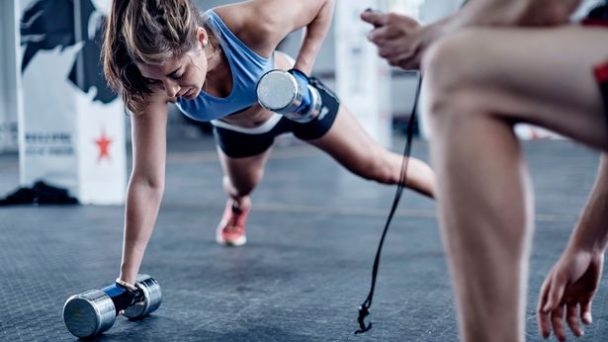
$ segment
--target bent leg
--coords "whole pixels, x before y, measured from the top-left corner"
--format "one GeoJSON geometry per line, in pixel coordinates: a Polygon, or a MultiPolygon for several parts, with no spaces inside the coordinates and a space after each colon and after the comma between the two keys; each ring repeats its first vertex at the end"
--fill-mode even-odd
{"type": "Polygon", "coordinates": [[[216,231],[216,240],[219,244],[229,246],[243,246],[247,241],[245,229],[247,219],[251,206],[250,194],[261,179],[263,174],[264,166],[267,160],[270,149],[255,156],[236,158],[228,157],[218,146],[218,151],[225,176],[223,180],[224,189],[230,198],[227,202],[224,213],[216,231]]]}
{"type": "Polygon", "coordinates": [[[462,33],[436,45],[425,64],[431,74],[425,79],[434,83],[431,88],[441,87],[443,95],[436,94],[431,105],[449,107],[456,96],[459,102],[474,103],[478,106],[492,109],[492,115],[513,122],[524,122],[544,127],[595,148],[606,150],[608,146],[608,139],[606,135],[607,119],[598,83],[594,76],[594,68],[608,61],[608,44],[603,43],[608,37],[608,29],[565,26],[557,29],[478,29],[462,33]],[[434,63],[438,58],[453,59],[439,63],[434,63]]]}
{"type": "MultiPolygon", "coordinates": [[[[350,171],[364,178],[373,180],[386,184],[397,184],[400,179],[401,168],[403,156],[388,151],[371,138],[346,107],[341,105],[334,123],[329,131],[319,139],[307,141],[313,145],[325,151],[350,171]]],[[[409,158],[406,186],[429,197],[434,197],[435,179],[434,173],[426,163],[416,158],[409,158]]]]}
{"type": "Polygon", "coordinates": [[[223,184],[225,191],[237,207],[244,209],[249,209],[251,202],[249,196],[256,186],[262,179],[264,171],[264,167],[268,159],[271,150],[269,149],[262,153],[254,156],[239,158],[232,158],[228,156],[218,147],[218,152],[224,173],[223,184]]]}
{"type": "Polygon", "coordinates": [[[280,129],[275,122],[270,120],[260,126],[254,131],[234,126],[221,122],[214,122],[214,135],[216,140],[218,153],[224,174],[223,181],[224,189],[229,197],[221,220],[216,231],[216,241],[220,244],[230,246],[240,246],[246,243],[245,225],[251,206],[250,194],[262,178],[265,164],[270,153],[276,131],[280,129]]]}
{"type": "Polygon", "coordinates": [[[463,341],[524,341],[525,319],[525,299],[530,238],[533,227],[533,204],[531,188],[526,166],[513,130],[514,123],[525,122],[539,125],[598,148],[608,146],[608,134],[598,89],[592,74],[593,66],[608,57],[607,32],[568,27],[556,29],[487,29],[464,32],[437,43],[425,56],[424,66],[426,75],[423,110],[429,117],[433,136],[431,150],[438,179],[437,195],[442,235],[452,276],[459,319],[459,328],[463,341]]]}

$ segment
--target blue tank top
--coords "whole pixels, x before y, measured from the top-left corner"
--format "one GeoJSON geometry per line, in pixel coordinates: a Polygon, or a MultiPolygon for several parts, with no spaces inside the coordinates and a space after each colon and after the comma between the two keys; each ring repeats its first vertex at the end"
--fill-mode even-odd
{"type": "Polygon", "coordinates": [[[207,26],[211,28],[216,36],[225,55],[231,71],[232,79],[232,91],[227,97],[220,98],[201,91],[197,98],[190,100],[182,98],[177,99],[177,106],[183,114],[196,121],[208,121],[215,120],[248,108],[257,102],[256,87],[258,80],[268,71],[274,68],[274,58],[264,58],[253,51],[232,32],[214,11],[208,10],[205,14],[207,26]]]}

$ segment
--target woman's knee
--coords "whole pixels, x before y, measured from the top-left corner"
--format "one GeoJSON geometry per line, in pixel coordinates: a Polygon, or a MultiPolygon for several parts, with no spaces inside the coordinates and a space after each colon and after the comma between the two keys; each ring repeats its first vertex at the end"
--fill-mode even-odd
{"type": "Polygon", "coordinates": [[[458,116],[464,115],[477,111],[474,109],[480,107],[483,100],[478,90],[487,88],[487,84],[491,78],[491,70],[485,70],[484,63],[478,63],[479,59],[490,57],[484,56],[481,47],[483,34],[477,30],[467,30],[442,39],[429,48],[423,59],[422,69],[424,73],[424,100],[422,104],[423,110],[431,121],[446,121],[458,116]]]}
{"type": "Polygon", "coordinates": [[[429,47],[428,51],[424,54],[421,68],[424,72],[426,80],[432,82],[434,86],[439,87],[445,91],[450,91],[460,87],[464,82],[464,84],[472,82],[478,83],[483,81],[485,74],[489,71],[484,69],[487,64],[483,62],[490,58],[490,49],[485,45],[494,43],[486,30],[480,29],[468,29],[442,38],[429,47]]]}
{"type": "Polygon", "coordinates": [[[241,197],[248,196],[255,188],[262,178],[264,173],[263,169],[250,172],[245,175],[240,175],[236,178],[234,175],[228,176],[224,176],[223,183],[224,183],[224,187],[228,193],[230,195],[234,197],[241,197]]]}
{"type": "Polygon", "coordinates": [[[395,163],[392,163],[390,157],[386,155],[389,152],[380,152],[371,154],[366,158],[360,162],[358,174],[365,179],[375,181],[384,184],[393,184],[397,183],[399,179],[398,168],[395,163]]]}

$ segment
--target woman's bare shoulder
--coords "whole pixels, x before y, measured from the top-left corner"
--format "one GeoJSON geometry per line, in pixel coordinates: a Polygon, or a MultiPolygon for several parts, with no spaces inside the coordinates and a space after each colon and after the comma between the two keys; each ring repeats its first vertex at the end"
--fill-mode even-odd
{"type": "Polygon", "coordinates": [[[273,52],[278,44],[289,32],[289,28],[281,28],[277,21],[277,13],[271,14],[273,12],[269,8],[262,6],[264,2],[256,1],[249,1],[240,3],[213,8],[213,10],[222,20],[226,25],[240,40],[257,53],[263,56],[269,57],[273,52]]]}

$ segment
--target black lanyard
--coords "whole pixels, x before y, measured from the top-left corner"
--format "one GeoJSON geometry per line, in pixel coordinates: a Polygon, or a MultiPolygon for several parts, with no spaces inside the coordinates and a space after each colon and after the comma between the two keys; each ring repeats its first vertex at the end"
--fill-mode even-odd
{"type": "Polygon", "coordinates": [[[408,120],[406,132],[406,142],[403,154],[403,159],[400,176],[392,206],[386,221],[381,237],[376,254],[372,270],[372,277],[370,290],[367,297],[360,307],[357,320],[360,327],[354,334],[364,333],[372,328],[372,322],[365,326],[365,319],[370,313],[369,309],[372,303],[380,260],[383,245],[389,227],[399,203],[407,178],[407,170],[409,158],[411,154],[411,148],[413,135],[420,92],[423,77],[419,77],[412,112],[408,120]]]}

